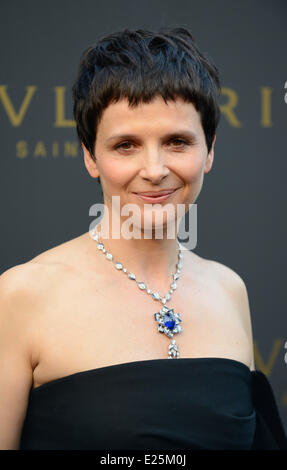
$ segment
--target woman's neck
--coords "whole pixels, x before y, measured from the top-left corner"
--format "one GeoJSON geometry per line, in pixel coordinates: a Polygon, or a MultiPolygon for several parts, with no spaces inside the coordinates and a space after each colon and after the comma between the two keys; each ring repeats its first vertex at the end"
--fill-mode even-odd
{"type": "MultiPolygon", "coordinates": [[[[102,224],[97,225],[97,230],[100,234],[99,241],[102,242],[106,251],[112,254],[114,262],[118,262],[130,272],[134,273],[137,280],[148,283],[153,288],[163,289],[167,291],[172,280],[172,277],[176,270],[176,266],[178,259],[179,247],[176,239],[160,238],[133,238],[127,239],[120,234],[120,238],[112,238],[111,233],[101,232],[102,224]]],[[[98,254],[104,258],[103,252],[98,254]]],[[[95,240],[95,249],[97,249],[97,243],[95,240]]]]}

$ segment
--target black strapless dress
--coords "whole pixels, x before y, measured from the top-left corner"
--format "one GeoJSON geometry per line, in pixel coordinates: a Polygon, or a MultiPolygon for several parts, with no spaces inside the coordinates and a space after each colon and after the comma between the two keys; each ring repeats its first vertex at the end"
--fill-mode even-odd
{"type": "Polygon", "coordinates": [[[51,381],[30,391],[28,406],[21,437],[20,449],[65,450],[73,449],[108,450],[161,450],[226,449],[287,449],[287,440],[271,386],[264,374],[258,370],[252,371],[243,363],[232,359],[208,357],[209,358],[156,359],[130,362],[80,372],[51,381]]]}

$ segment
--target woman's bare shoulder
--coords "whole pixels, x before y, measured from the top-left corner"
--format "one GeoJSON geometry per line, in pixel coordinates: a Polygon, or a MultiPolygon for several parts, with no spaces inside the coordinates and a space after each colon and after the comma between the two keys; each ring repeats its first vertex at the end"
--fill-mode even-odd
{"type": "Polygon", "coordinates": [[[249,301],[248,291],[245,283],[242,277],[234,270],[226,265],[214,260],[206,259],[201,258],[202,261],[207,271],[211,274],[212,279],[216,281],[216,285],[223,289],[226,295],[234,308],[234,311],[239,315],[244,329],[248,337],[250,345],[251,363],[251,370],[255,370],[253,338],[252,323],[249,301]]]}
{"type": "Polygon", "coordinates": [[[35,320],[39,319],[45,307],[56,292],[57,280],[59,272],[59,267],[42,263],[28,262],[11,267],[0,275],[0,304],[1,316],[6,317],[6,320],[16,325],[21,325],[28,329],[34,324],[36,324],[35,320]]]}
{"type": "Polygon", "coordinates": [[[245,285],[244,281],[240,275],[234,270],[230,267],[226,265],[215,260],[211,260],[209,259],[205,261],[207,262],[207,264],[219,281],[220,281],[228,288],[234,288],[239,287],[243,288],[245,285]]]}
{"type": "Polygon", "coordinates": [[[38,295],[45,294],[53,285],[56,287],[59,276],[69,272],[73,266],[73,261],[77,256],[80,236],[75,239],[73,239],[46,250],[25,262],[11,267],[4,271],[0,277],[0,282],[1,292],[7,295],[38,295]]]}
{"type": "MultiPolygon", "coordinates": [[[[33,287],[35,281],[38,284],[45,279],[54,270],[67,270],[73,267],[74,263],[78,258],[82,248],[83,251],[83,235],[62,243],[46,250],[36,255],[36,256],[21,264],[16,265],[3,272],[0,277],[1,282],[6,284],[13,288],[22,286],[28,288],[29,286],[33,287]]],[[[50,280],[54,280],[52,276],[50,280]]]]}
{"type": "Polygon", "coordinates": [[[187,259],[190,267],[190,270],[194,269],[198,269],[203,276],[209,276],[215,281],[221,283],[227,287],[231,287],[242,286],[244,282],[240,275],[235,271],[226,265],[215,260],[205,258],[199,255],[192,251],[184,250],[184,255],[187,259]]]}
{"type": "Polygon", "coordinates": [[[0,324],[10,331],[14,331],[16,335],[19,334],[23,343],[23,355],[26,351],[31,360],[31,367],[36,365],[38,361],[40,348],[38,339],[39,333],[50,317],[51,309],[58,305],[69,291],[70,280],[74,278],[73,266],[69,259],[69,253],[73,252],[74,243],[68,242],[39,254],[26,262],[11,267],[5,271],[0,276],[0,324]]]}
{"type": "Polygon", "coordinates": [[[233,269],[226,265],[215,260],[207,259],[199,257],[200,259],[200,265],[205,279],[209,279],[215,287],[222,289],[226,295],[232,302],[236,308],[243,312],[243,316],[246,317],[250,316],[248,301],[248,294],[246,285],[242,277],[233,269]]]}
{"type": "Polygon", "coordinates": [[[3,272],[0,277],[0,313],[1,335],[5,336],[7,345],[14,344],[14,337],[19,339],[19,343],[17,347],[18,356],[29,357],[31,371],[37,362],[37,358],[34,351],[34,344],[33,340],[37,323],[36,320],[42,310],[43,300],[43,294],[48,290],[43,281],[43,270],[32,263],[24,263],[12,267],[3,272]]]}
{"type": "Polygon", "coordinates": [[[71,267],[80,261],[81,255],[85,251],[85,247],[87,236],[87,234],[83,234],[72,239],[61,243],[49,249],[42,252],[30,260],[29,259],[29,263],[40,266],[42,265],[49,266],[54,266],[60,268],[65,268],[71,267]]]}

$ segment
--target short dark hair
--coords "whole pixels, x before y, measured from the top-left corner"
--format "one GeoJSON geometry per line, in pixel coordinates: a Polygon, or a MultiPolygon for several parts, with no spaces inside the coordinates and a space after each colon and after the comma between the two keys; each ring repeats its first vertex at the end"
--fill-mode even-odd
{"type": "Polygon", "coordinates": [[[96,139],[97,127],[103,111],[111,102],[115,102],[123,98],[127,98],[131,106],[136,105],[141,102],[148,103],[156,96],[161,95],[165,101],[174,100],[179,97],[188,102],[192,102],[200,115],[207,146],[209,153],[220,118],[220,111],[218,103],[218,98],[221,92],[221,88],[218,70],[210,58],[200,52],[191,33],[183,27],[169,28],[165,27],[156,32],[140,29],[134,30],[126,29],[101,37],[94,45],[87,48],[82,54],[77,77],[72,89],[74,104],[73,111],[79,138],[94,158],[94,148],[96,139]]]}

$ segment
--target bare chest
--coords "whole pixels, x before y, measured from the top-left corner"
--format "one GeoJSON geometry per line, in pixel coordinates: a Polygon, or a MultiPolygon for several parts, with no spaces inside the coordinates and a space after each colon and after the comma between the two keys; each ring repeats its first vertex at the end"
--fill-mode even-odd
{"type": "MultiPolygon", "coordinates": [[[[37,328],[37,348],[39,360],[33,372],[34,388],[49,381],[78,372],[121,363],[151,359],[168,358],[168,349],[171,339],[166,335],[158,331],[158,324],[153,315],[161,309],[162,304],[138,289],[136,285],[127,279],[110,282],[100,280],[88,282],[76,276],[68,282],[62,282],[63,287],[45,306],[45,310],[39,317],[37,328]]],[[[235,306],[231,296],[227,294],[215,277],[203,276],[197,279],[184,278],[180,282],[168,305],[176,313],[180,312],[182,320],[182,331],[174,336],[179,347],[180,358],[197,357],[224,357],[238,360],[249,366],[251,354],[249,342],[241,321],[240,311],[235,306]]]]}

